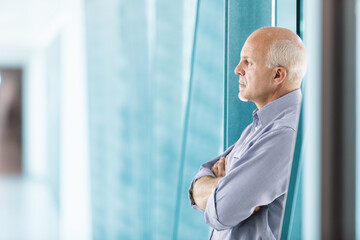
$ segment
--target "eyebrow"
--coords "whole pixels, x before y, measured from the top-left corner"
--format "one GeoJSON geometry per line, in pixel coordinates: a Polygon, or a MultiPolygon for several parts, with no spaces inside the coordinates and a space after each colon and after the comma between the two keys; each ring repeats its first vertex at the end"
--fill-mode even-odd
{"type": "Polygon", "coordinates": [[[246,56],[240,56],[240,59],[252,59],[250,57],[246,56]]]}

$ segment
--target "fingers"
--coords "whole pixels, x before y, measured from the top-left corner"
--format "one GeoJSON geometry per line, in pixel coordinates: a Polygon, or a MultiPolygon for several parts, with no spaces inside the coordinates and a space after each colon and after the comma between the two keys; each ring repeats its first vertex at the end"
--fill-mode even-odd
{"type": "Polygon", "coordinates": [[[211,169],[211,170],[217,178],[218,174],[218,167],[219,161],[217,161],[213,166],[211,169]]]}
{"type": "Polygon", "coordinates": [[[257,206],[254,210],[252,214],[252,215],[256,213],[261,210],[261,206],[257,206]]]}
{"type": "Polygon", "coordinates": [[[223,157],[215,163],[211,169],[215,176],[218,177],[224,177],[225,175],[225,158],[223,157]]]}
{"type": "Polygon", "coordinates": [[[218,166],[218,171],[219,177],[221,177],[225,176],[225,158],[223,157],[218,161],[218,165],[217,168],[218,166]]]}

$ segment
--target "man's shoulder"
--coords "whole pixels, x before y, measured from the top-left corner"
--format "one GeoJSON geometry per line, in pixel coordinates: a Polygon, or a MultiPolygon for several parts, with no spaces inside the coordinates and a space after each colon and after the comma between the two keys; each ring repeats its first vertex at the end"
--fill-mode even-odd
{"type": "Polygon", "coordinates": [[[268,130],[279,130],[288,128],[291,129],[296,132],[298,127],[299,112],[292,110],[289,111],[285,111],[280,114],[274,119],[270,123],[268,127],[268,130]]]}

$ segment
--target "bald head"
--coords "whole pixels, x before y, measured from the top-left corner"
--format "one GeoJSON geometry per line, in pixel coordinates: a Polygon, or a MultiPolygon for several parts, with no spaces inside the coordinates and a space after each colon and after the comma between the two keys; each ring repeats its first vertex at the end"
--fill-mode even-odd
{"type": "Polygon", "coordinates": [[[284,67],[287,71],[287,79],[289,84],[300,85],[301,81],[305,74],[307,65],[307,56],[306,51],[301,39],[294,33],[290,30],[285,28],[275,27],[265,27],[257,30],[250,35],[247,41],[249,41],[257,43],[267,55],[266,62],[266,66],[270,68],[280,67],[284,67]]]}
{"type": "Polygon", "coordinates": [[[264,27],[259,29],[258,29],[252,33],[249,37],[249,39],[251,38],[255,38],[259,37],[267,41],[284,40],[288,40],[296,42],[300,44],[302,44],[302,42],[300,38],[295,33],[288,29],[279,27],[264,27]]]}
{"type": "Polygon", "coordinates": [[[252,101],[257,105],[258,109],[286,94],[296,89],[300,88],[301,80],[305,74],[307,61],[306,52],[303,44],[300,38],[294,33],[287,29],[275,27],[265,27],[257,30],[250,35],[246,41],[241,51],[241,59],[234,71],[236,75],[239,75],[239,97],[241,100],[252,101]]]}

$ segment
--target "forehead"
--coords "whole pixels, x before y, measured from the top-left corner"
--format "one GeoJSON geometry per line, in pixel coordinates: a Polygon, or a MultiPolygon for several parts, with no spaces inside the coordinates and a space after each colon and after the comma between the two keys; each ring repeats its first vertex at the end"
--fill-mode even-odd
{"type": "Polygon", "coordinates": [[[261,58],[262,59],[264,58],[268,50],[269,45],[270,47],[270,42],[268,39],[259,37],[254,37],[250,36],[245,42],[242,48],[240,55],[240,57],[247,57],[257,59],[261,58]]]}
{"type": "Polygon", "coordinates": [[[241,52],[240,53],[240,57],[243,58],[251,58],[256,59],[260,56],[262,51],[261,46],[258,46],[258,44],[255,44],[251,42],[246,41],[242,48],[241,52]]]}

